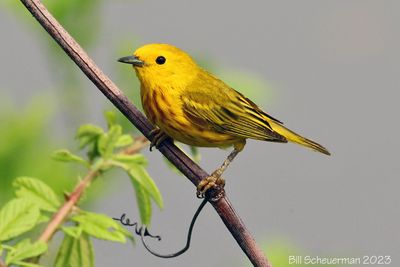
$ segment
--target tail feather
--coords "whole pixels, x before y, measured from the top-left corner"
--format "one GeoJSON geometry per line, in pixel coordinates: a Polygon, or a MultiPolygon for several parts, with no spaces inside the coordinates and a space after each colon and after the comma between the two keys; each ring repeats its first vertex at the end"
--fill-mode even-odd
{"type": "Polygon", "coordinates": [[[326,148],[319,144],[311,140],[301,136],[298,134],[288,129],[281,124],[277,123],[273,121],[269,120],[269,122],[274,131],[285,137],[288,141],[299,144],[319,152],[327,155],[331,155],[329,151],[326,148]]]}

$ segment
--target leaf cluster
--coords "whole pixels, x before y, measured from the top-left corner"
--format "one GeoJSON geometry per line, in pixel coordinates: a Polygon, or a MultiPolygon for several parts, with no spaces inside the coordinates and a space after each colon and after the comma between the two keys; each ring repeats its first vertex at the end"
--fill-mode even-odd
{"type": "MultiPolygon", "coordinates": [[[[63,162],[71,162],[80,164],[87,168],[89,174],[96,174],[95,180],[104,173],[112,169],[122,169],[129,177],[136,195],[137,202],[142,224],[150,225],[153,201],[162,209],[163,201],[159,190],[147,171],[147,159],[142,155],[137,153],[133,154],[125,153],[131,145],[135,145],[135,139],[131,136],[122,132],[122,127],[115,123],[115,114],[107,113],[108,130],[106,131],[96,125],[88,124],[81,126],[78,130],[76,135],[81,149],[86,151],[86,157],[79,156],[66,149],[57,150],[53,154],[53,159],[63,162]]],[[[30,235],[47,224],[46,229],[69,199],[69,193],[64,201],[53,189],[41,180],[30,177],[18,177],[13,182],[15,197],[0,208],[0,256],[3,255],[7,266],[15,265],[20,266],[40,266],[36,260],[49,249],[46,241],[32,241],[30,235]]],[[[132,234],[124,228],[118,222],[106,215],[83,210],[76,204],[56,230],[64,235],[63,240],[58,251],[54,266],[94,266],[94,252],[92,238],[124,243],[128,240],[134,241],[132,234]]]]}

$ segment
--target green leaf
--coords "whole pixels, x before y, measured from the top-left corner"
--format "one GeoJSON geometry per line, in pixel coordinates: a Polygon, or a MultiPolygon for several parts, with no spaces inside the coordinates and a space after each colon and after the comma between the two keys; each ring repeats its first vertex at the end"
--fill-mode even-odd
{"type": "Polygon", "coordinates": [[[132,179],[131,180],[131,181],[134,187],[137,203],[142,224],[149,226],[151,222],[152,210],[151,201],[148,193],[136,180],[132,179]]]}
{"type": "Polygon", "coordinates": [[[79,138],[86,136],[96,136],[100,135],[104,133],[103,129],[95,125],[91,124],[87,124],[80,126],[77,131],[76,137],[79,138]]]}
{"type": "Polygon", "coordinates": [[[112,159],[121,163],[129,165],[133,163],[134,164],[145,166],[147,166],[148,162],[146,158],[141,154],[126,155],[124,154],[117,154],[112,156],[112,159]]]}
{"type": "Polygon", "coordinates": [[[43,223],[45,223],[49,221],[50,220],[50,216],[46,215],[41,213],[37,222],[36,221],[36,225],[43,223]]]}
{"type": "Polygon", "coordinates": [[[94,254],[92,241],[90,239],[89,235],[82,233],[79,238],[75,238],[69,235],[65,235],[63,241],[59,250],[57,254],[56,260],[54,266],[57,267],[73,267],[77,266],[92,267],[94,266],[94,254]]]}
{"type": "Polygon", "coordinates": [[[131,180],[134,180],[138,182],[148,193],[153,199],[156,203],[162,210],[163,206],[163,200],[160,192],[155,183],[148,173],[146,169],[141,165],[135,164],[131,164],[130,167],[131,167],[128,171],[128,173],[131,178],[131,180]]]}
{"type": "Polygon", "coordinates": [[[193,146],[190,146],[190,152],[192,157],[191,157],[196,163],[200,163],[201,158],[201,154],[199,152],[198,148],[193,146]]]}
{"type": "Polygon", "coordinates": [[[122,130],[121,126],[117,125],[113,125],[110,129],[108,133],[101,135],[101,136],[98,142],[98,149],[101,155],[105,158],[109,158],[113,152],[113,151],[118,140],[121,135],[122,130]]]}
{"type": "Polygon", "coordinates": [[[63,227],[61,228],[66,234],[72,236],[70,237],[79,238],[81,236],[82,232],[82,228],[79,226],[74,226],[72,227],[63,227]]]}
{"type": "Polygon", "coordinates": [[[66,149],[61,149],[56,151],[55,151],[52,156],[53,159],[56,160],[64,162],[76,162],[84,164],[86,166],[90,165],[85,160],[80,157],[76,155],[75,155],[68,150],[66,149]]]}
{"type": "Polygon", "coordinates": [[[83,213],[75,216],[71,218],[73,221],[78,222],[83,231],[90,235],[100,239],[108,240],[118,242],[125,243],[127,235],[131,236],[132,235],[117,222],[111,218],[105,215],[88,212],[83,213]]]}
{"type": "Polygon", "coordinates": [[[90,124],[87,124],[80,126],[77,132],[76,137],[79,139],[80,143],[80,148],[82,148],[91,143],[95,143],[97,140],[104,132],[100,127],[90,124]]]}
{"type": "Polygon", "coordinates": [[[15,179],[12,186],[16,189],[15,193],[18,198],[26,198],[31,202],[36,204],[39,208],[43,210],[52,212],[56,211],[61,204],[59,200],[53,190],[45,183],[38,179],[27,177],[20,177],[15,179]]]}
{"type": "Polygon", "coordinates": [[[110,128],[114,125],[116,124],[116,113],[113,111],[106,111],[105,113],[104,111],[105,120],[106,118],[108,128],[110,128]]]}
{"type": "Polygon", "coordinates": [[[16,249],[15,248],[11,246],[4,244],[2,244],[2,248],[9,251],[16,249]]]}
{"type": "Polygon", "coordinates": [[[14,199],[8,202],[0,211],[0,241],[8,240],[28,231],[32,229],[36,224],[38,220],[40,215],[40,211],[38,206],[23,198],[19,199],[14,199]]]}
{"type": "Polygon", "coordinates": [[[127,134],[123,134],[125,135],[121,135],[118,139],[115,145],[115,147],[124,147],[132,144],[133,143],[133,139],[131,135],[127,134]]]}
{"type": "Polygon", "coordinates": [[[21,261],[18,261],[14,263],[16,264],[15,265],[23,267],[41,267],[43,266],[38,264],[21,261]]]}
{"type": "Polygon", "coordinates": [[[11,251],[7,254],[6,261],[6,265],[9,265],[13,263],[15,264],[20,261],[40,255],[46,252],[48,247],[46,243],[41,241],[38,241],[32,244],[30,240],[28,239],[24,239],[15,245],[15,249],[11,251]]]}

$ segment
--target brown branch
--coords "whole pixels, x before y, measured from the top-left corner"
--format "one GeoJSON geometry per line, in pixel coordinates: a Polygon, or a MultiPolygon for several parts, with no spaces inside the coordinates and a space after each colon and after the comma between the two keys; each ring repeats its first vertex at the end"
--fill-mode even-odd
{"type": "Polygon", "coordinates": [[[134,138],[134,144],[133,144],[125,149],[123,149],[120,153],[128,155],[131,155],[137,153],[143,149],[145,147],[149,146],[150,144],[149,140],[145,137],[143,136],[139,136],[134,138]]]}
{"type": "MultiPolygon", "coordinates": [[[[55,214],[42,233],[38,240],[38,241],[49,242],[49,241],[68,216],[76,205],[82,196],[86,189],[91,183],[100,173],[99,169],[95,169],[89,171],[82,181],[81,180],[75,188],[72,193],[67,196],[67,200],[55,214]]],[[[125,149],[121,150],[119,153],[130,155],[140,152],[144,147],[148,146],[149,142],[141,136],[135,138],[135,142],[130,146],[125,149]]]]}
{"type": "Polygon", "coordinates": [[[42,233],[38,240],[42,241],[47,243],[62,224],[71,212],[74,207],[80,199],[85,190],[90,184],[93,180],[95,178],[99,175],[99,170],[90,170],[84,178],[75,188],[73,192],[69,196],[68,194],[67,200],[59,210],[55,214],[42,233]]]}
{"type": "MultiPolygon", "coordinates": [[[[91,183],[101,172],[97,169],[93,169],[88,172],[84,179],[79,182],[71,194],[68,195],[66,201],[54,215],[38,239],[38,241],[49,242],[55,233],[71,213],[78,202],[87,188],[91,183]]],[[[134,138],[134,143],[130,146],[118,152],[122,154],[131,155],[140,152],[143,148],[149,146],[149,141],[142,136],[134,138]]],[[[37,263],[40,257],[35,257],[30,260],[37,263]]],[[[0,267],[4,267],[1,264],[1,258],[0,261],[0,267]]]]}
{"type": "MultiPolygon", "coordinates": [[[[105,74],[100,70],[86,53],[79,45],[56,20],[42,4],[39,0],[20,0],[43,27],[62,48],[67,54],[107,98],[142,132],[144,136],[151,140],[150,131],[154,128],[147,119],[129,100],[105,74]]],[[[215,202],[210,202],[216,210],[226,226],[229,230],[249,259],[255,266],[271,266],[242,221],[226,196],[215,202]]],[[[159,151],[185,175],[193,184],[197,185],[200,181],[209,175],[196,164],[171,142],[166,142],[166,144],[160,147],[159,151]]]]}

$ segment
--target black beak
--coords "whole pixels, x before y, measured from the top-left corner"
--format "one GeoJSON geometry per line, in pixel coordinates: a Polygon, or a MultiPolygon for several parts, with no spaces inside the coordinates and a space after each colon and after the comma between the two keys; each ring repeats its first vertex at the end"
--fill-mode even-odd
{"type": "Polygon", "coordinates": [[[137,67],[142,67],[144,64],[144,62],[140,60],[135,56],[127,56],[125,57],[119,58],[118,61],[123,63],[130,64],[137,67]]]}

